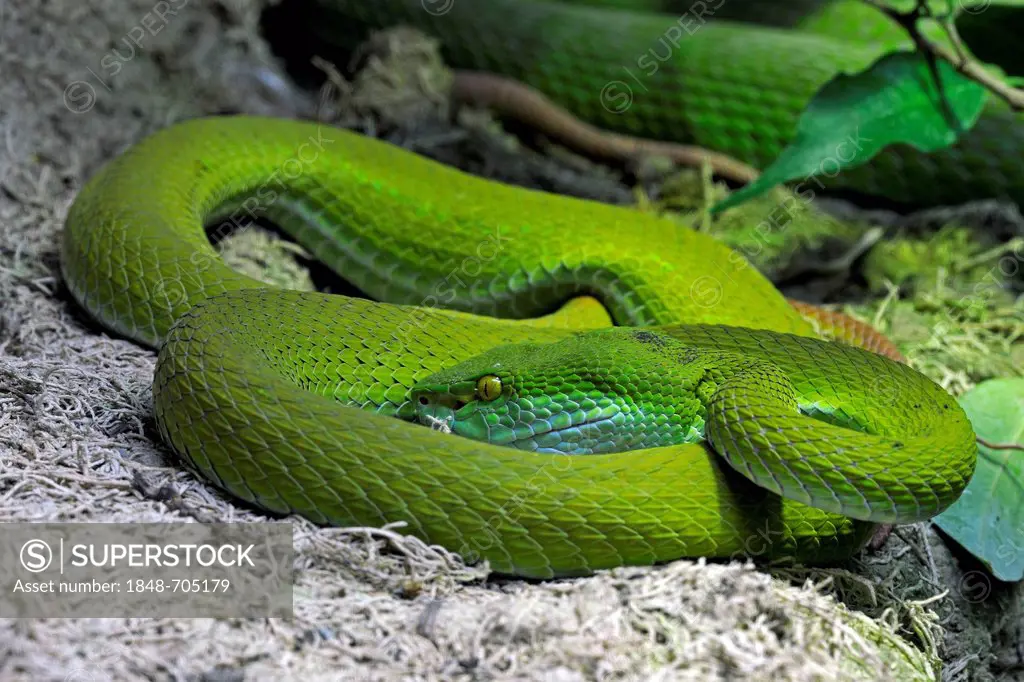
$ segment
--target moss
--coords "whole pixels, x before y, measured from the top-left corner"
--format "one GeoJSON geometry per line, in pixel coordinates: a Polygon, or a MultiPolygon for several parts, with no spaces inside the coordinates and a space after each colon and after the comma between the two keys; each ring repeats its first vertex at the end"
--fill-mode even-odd
{"type": "Polygon", "coordinates": [[[283,288],[311,291],[316,289],[308,268],[304,265],[303,261],[308,263],[311,257],[301,246],[262,229],[251,227],[230,235],[217,244],[217,248],[225,262],[234,269],[269,285],[283,288]]]}
{"type": "MultiPolygon", "coordinates": [[[[1010,276],[1016,270],[1009,267],[1007,258],[1014,258],[1014,241],[996,248],[986,248],[982,240],[964,228],[949,228],[932,239],[904,240],[879,249],[913,257],[896,259],[905,274],[904,288],[911,291],[900,296],[893,282],[885,278],[879,281],[893,293],[885,298],[847,308],[850,312],[873,323],[899,344],[912,365],[958,396],[985,379],[1003,376],[1021,376],[1024,370],[1024,299],[1014,293],[1015,279],[1010,276]]],[[[885,263],[884,252],[875,259],[880,263],[885,263]]]]}
{"type": "Polygon", "coordinates": [[[713,182],[706,171],[683,169],[669,176],[660,184],[658,197],[654,200],[644,191],[637,191],[637,207],[674,218],[685,226],[706,232],[740,252],[756,267],[770,277],[798,268],[801,262],[829,260],[853,248],[864,231],[864,226],[838,220],[826,214],[785,188],[779,188],[728,211],[711,220],[707,212],[708,207],[728,194],[726,184],[713,182]]]}

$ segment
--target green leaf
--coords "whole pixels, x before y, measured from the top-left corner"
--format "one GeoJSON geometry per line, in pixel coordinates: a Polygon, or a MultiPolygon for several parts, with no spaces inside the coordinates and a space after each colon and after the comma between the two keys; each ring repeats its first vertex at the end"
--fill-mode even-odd
{"type": "MultiPolygon", "coordinates": [[[[995,578],[1006,581],[1024,580],[1024,450],[995,450],[980,446],[979,458],[975,474],[960,499],[933,520],[939,527],[985,564],[995,578]]],[[[1024,378],[988,380],[959,399],[977,434],[988,443],[1024,445],[1024,378]]]]}
{"type": "Polygon", "coordinates": [[[855,75],[839,74],[819,90],[801,115],[795,138],[756,180],[735,192],[712,208],[714,214],[762,194],[777,185],[798,179],[804,180],[797,187],[814,183],[818,176],[833,177],[842,169],[862,165],[887,145],[903,142],[927,153],[950,145],[977,121],[987,94],[985,88],[961,75],[946,61],[933,64],[941,79],[941,89],[937,89],[932,65],[926,56],[917,52],[898,51],[884,56],[864,71],[855,75]]]}

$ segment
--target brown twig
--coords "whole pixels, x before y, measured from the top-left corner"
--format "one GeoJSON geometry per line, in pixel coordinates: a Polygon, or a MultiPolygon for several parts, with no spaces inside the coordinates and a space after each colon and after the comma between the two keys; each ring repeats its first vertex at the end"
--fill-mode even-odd
{"type": "Polygon", "coordinates": [[[914,9],[907,12],[901,12],[889,6],[881,0],[861,0],[887,16],[903,28],[916,45],[918,49],[933,57],[945,60],[966,77],[985,87],[991,92],[1007,102],[1014,111],[1024,111],[1024,91],[1016,88],[985,70],[981,64],[969,58],[954,25],[935,16],[927,6],[926,0],[918,0],[914,9]],[[938,20],[949,37],[954,49],[934,42],[923,35],[917,25],[920,18],[932,18],[938,20]]]}
{"type": "Polygon", "coordinates": [[[451,94],[456,101],[488,108],[538,130],[568,147],[593,158],[621,162],[633,160],[641,156],[656,156],[665,157],[678,164],[691,167],[701,167],[706,161],[715,174],[722,178],[745,184],[757,178],[759,171],[726,155],[697,147],[616,134],[601,130],[580,120],[529,86],[514,80],[489,73],[465,71],[455,71],[451,94]]]}
{"type": "Polygon", "coordinates": [[[1009,443],[1004,444],[1000,443],[991,443],[980,437],[976,437],[977,442],[987,448],[994,450],[1013,450],[1024,451],[1024,445],[1009,443]]]}

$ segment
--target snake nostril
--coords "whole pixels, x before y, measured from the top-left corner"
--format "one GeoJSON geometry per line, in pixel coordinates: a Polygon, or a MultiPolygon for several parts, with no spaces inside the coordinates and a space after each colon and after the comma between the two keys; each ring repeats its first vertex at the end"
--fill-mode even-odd
{"type": "Polygon", "coordinates": [[[429,399],[425,396],[421,395],[418,399],[419,404],[423,406],[425,406],[429,404],[429,399]]]}
{"type": "Polygon", "coordinates": [[[467,404],[466,402],[461,400],[456,400],[453,406],[453,410],[457,411],[463,408],[467,404]]]}

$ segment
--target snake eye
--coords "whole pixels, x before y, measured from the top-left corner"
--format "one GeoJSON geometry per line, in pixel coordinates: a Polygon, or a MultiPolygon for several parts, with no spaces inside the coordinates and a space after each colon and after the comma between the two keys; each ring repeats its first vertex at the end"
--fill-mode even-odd
{"type": "Polygon", "coordinates": [[[477,395],[481,400],[488,401],[492,401],[496,399],[501,395],[502,389],[502,384],[501,379],[493,375],[487,375],[482,377],[478,380],[476,389],[477,395]]]}

